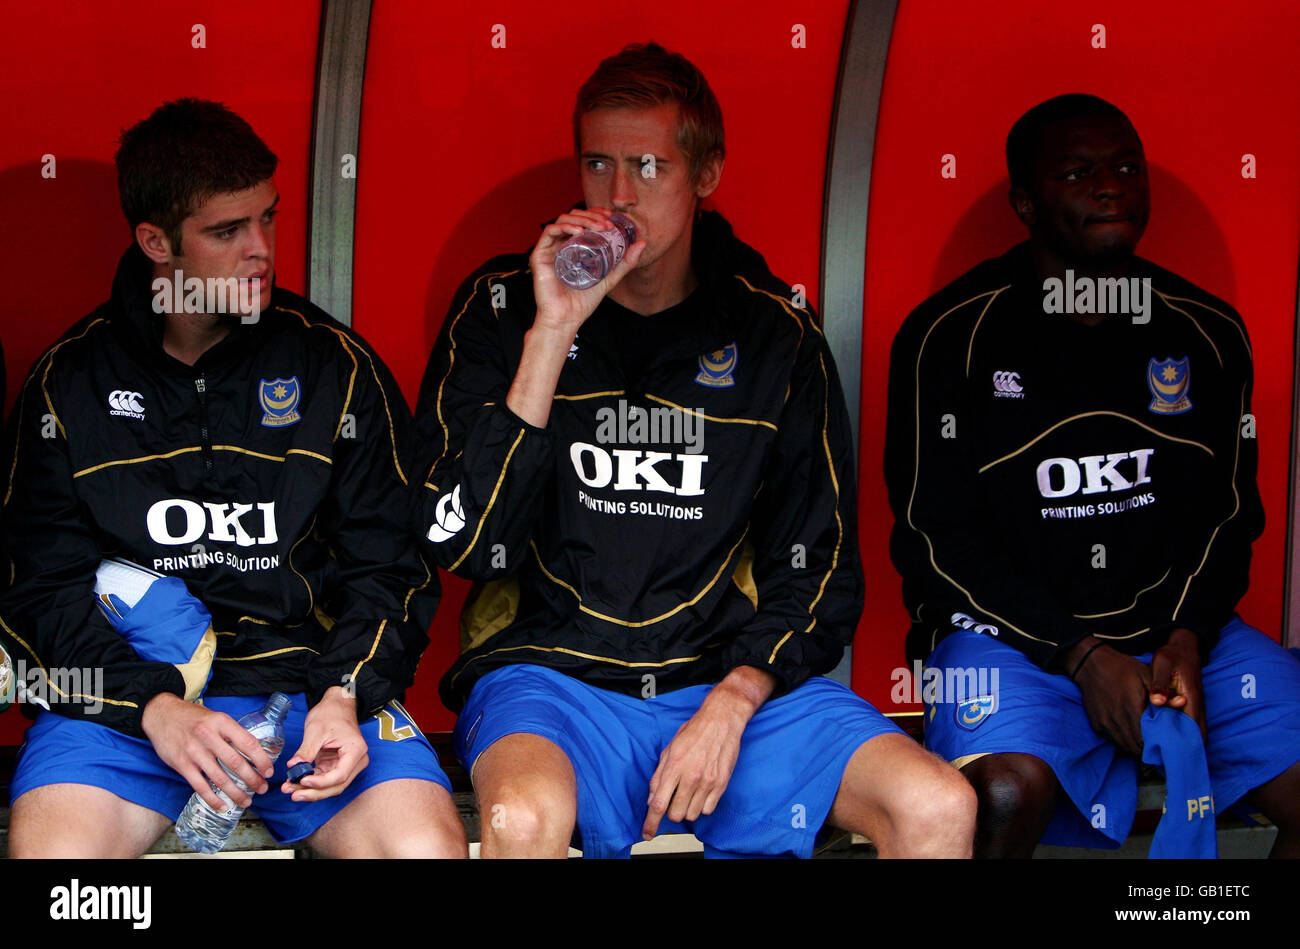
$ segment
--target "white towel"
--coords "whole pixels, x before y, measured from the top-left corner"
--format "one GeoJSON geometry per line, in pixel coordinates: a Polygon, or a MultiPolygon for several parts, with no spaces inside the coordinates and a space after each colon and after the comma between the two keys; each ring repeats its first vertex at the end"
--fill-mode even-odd
{"type": "Polygon", "coordinates": [[[104,594],[112,594],[125,603],[128,608],[133,608],[153,583],[163,575],[127,561],[118,559],[111,559],[102,561],[97,570],[94,591],[97,600],[102,603],[104,594]]]}

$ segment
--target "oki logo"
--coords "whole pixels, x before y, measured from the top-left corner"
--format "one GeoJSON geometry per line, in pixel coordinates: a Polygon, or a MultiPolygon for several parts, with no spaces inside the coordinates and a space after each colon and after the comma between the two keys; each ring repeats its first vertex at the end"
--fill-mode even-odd
{"type": "Polygon", "coordinates": [[[1155,449],[1139,449],[1130,452],[1080,457],[1077,461],[1069,458],[1048,458],[1037,466],[1037,482],[1042,497],[1053,498],[1069,496],[1079,492],[1082,484],[1082,494],[1092,494],[1127,489],[1152,481],[1147,472],[1149,460],[1155,449]],[[1126,469],[1134,473],[1131,480],[1120,472],[1120,462],[1133,461],[1126,469]]]}
{"type": "Polygon", "coordinates": [[[618,491],[654,491],[685,496],[696,496],[705,494],[701,487],[702,467],[709,460],[707,455],[616,449],[608,452],[597,446],[586,443],[572,443],[570,454],[575,471],[582,482],[590,488],[604,488],[613,481],[613,488],[618,491]],[[674,460],[680,463],[682,475],[680,486],[671,485],[656,468],[660,462],[674,460]]]}
{"type": "Polygon", "coordinates": [[[255,505],[260,517],[249,520],[260,520],[260,535],[250,534],[243,519],[254,510],[254,505],[236,502],[213,503],[207,502],[200,503],[182,499],[167,499],[154,503],[147,512],[146,522],[149,535],[157,544],[180,545],[193,543],[205,534],[209,540],[233,542],[242,547],[278,543],[275,519],[275,502],[260,502],[255,505]],[[180,528],[179,533],[172,530],[172,526],[180,528]],[[180,515],[168,515],[173,511],[178,511],[180,515]]]}

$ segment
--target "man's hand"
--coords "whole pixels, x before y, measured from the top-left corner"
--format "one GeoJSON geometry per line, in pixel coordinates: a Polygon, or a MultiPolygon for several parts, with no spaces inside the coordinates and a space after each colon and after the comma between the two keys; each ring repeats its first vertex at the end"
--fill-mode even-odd
{"type": "Polygon", "coordinates": [[[545,228],[529,259],[532,274],[536,309],[532,325],[525,335],[523,352],[506,399],[508,409],[533,426],[543,428],[547,425],[559,376],[581,325],[595,310],[605,295],[635,267],[647,243],[640,239],[626,250],[623,258],[601,282],[584,291],[571,289],[560,282],[554,271],[554,262],[560,248],[568,239],[586,229],[607,230],[613,227],[606,209],[596,208],[587,210],[575,210],[563,215],[545,228]]]}
{"type": "MultiPolygon", "coordinates": [[[[1147,665],[1106,645],[1102,645],[1090,654],[1074,680],[1082,692],[1086,711],[1093,729],[1113,741],[1129,754],[1140,758],[1143,746],[1140,719],[1145,709],[1153,672],[1147,665]]],[[[1083,656],[1099,642],[1092,637],[1088,637],[1073,648],[1064,661],[1066,674],[1073,671],[1083,656]]]]}
{"type": "Polygon", "coordinates": [[[368,747],[358,727],[355,699],[337,685],[327,690],[319,703],[310,710],[305,720],[303,743],[286,764],[286,769],[301,761],[315,761],[316,772],[303,777],[299,783],[283,782],[282,791],[290,794],[295,802],[315,801],[340,794],[368,764],[368,747]]]}
{"type": "Polygon", "coordinates": [[[212,783],[220,788],[237,806],[248,807],[252,802],[250,795],[242,790],[218,763],[222,762],[256,793],[265,793],[268,789],[267,780],[273,773],[272,762],[256,738],[229,716],[185,701],[172,693],[161,693],[147,703],[142,716],[142,728],[162,761],[182,775],[209,806],[218,813],[226,811],[226,804],[212,790],[212,783]]]}
{"type": "Polygon", "coordinates": [[[545,228],[529,258],[537,310],[534,326],[573,336],[602,300],[636,265],[646,245],[645,240],[639,240],[627,248],[622,259],[601,282],[585,290],[575,290],[563,284],[555,274],[554,263],[560,249],[570,238],[586,230],[605,231],[615,227],[610,221],[611,212],[604,208],[576,209],[562,215],[545,228]]]}
{"type": "Polygon", "coordinates": [[[708,695],[695,714],[684,723],[663,753],[649,784],[648,812],[643,827],[643,838],[648,840],[655,836],[665,811],[670,821],[694,820],[702,814],[711,814],[727,787],[738,756],[741,736],[750,719],[774,689],[776,681],[771,674],[753,667],[742,666],[733,670],[708,695]]]}
{"type": "Polygon", "coordinates": [[[1149,700],[1152,705],[1182,709],[1198,723],[1204,740],[1209,741],[1203,699],[1199,646],[1195,634],[1182,627],[1172,631],[1166,644],[1154,652],[1151,665],[1151,682],[1149,688],[1149,700]]]}

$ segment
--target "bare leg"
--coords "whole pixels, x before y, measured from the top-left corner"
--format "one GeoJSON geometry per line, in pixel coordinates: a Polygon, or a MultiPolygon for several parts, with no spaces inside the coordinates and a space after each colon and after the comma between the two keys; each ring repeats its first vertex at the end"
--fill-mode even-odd
{"type": "Polygon", "coordinates": [[[438,784],[420,779],[394,779],[367,789],[309,837],[307,843],[322,856],[343,858],[467,858],[468,851],[463,824],[448,792],[438,784]]]}
{"type": "Polygon", "coordinates": [[[979,802],[979,813],[974,856],[981,858],[1030,858],[1055,809],[1059,786],[1052,769],[1041,759],[1029,754],[1004,753],[984,755],[963,767],[962,772],[976,790],[979,802]]]}
{"type": "Polygon", "coordinates": [[[1278,834],[1269,858],[1300,858],[1300,761],[1277,777],[1255,789],[1246,796],[1246,800],[1266,815],[1278,827],[1278,834]]]}
{"type": "Polygon", "coordinates": [[[473,778],[479,805],[482,824],[481,855],[485,858],[508,857],[544,857],[561,858],[566,857],[576,820],[577,788],[573,767],[566,754],[550,740],[531,734],[517,733],[498,740],[479,756],[473,768],[473,778]]]}
{"type": "Polygon", "coordinates": [[[888,733],[871,739],[857,749],[846,768],[828,820],[836,827],[864,834],[872,840],[882,857],[971,857],[977,803],[973,790],[957,771],[906,736],[888,733]]]}
{"type": "Polygon", "coordinates": [[[104,789],[88,785],[61,783],[34,788],[17,799],[12,806],[8,853],[15,858],[136,858],[147,851],[173,822],[165,815],[128,801],[104,789]]]}

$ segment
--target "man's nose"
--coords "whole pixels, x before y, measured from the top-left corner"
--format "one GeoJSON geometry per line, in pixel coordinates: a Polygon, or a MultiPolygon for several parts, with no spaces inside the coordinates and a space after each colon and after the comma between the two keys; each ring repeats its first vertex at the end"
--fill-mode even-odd
{"type": "Polygon", "coordinates": [[[249,243],[246,248],[246,255],[250,257],[269,257],[274,243],[273,224],[254,222],[248,232],[250,236],[249,243]]]}
{"type": "Polygon", "coordinates": [[[624,165],[616,166],[613,178],[610,199],[613,207],[620,210],[630,208],[636,204],[636,195],[634,174],[624,165]]]}
{"type": "Polygon", "coordinates": [[[1117,175],[1112,169],[1102,168],[1097,173],[1094,183],[1095,193],[1100,197],[1119,197],[1124,195],[1126,191],[1126,186],[1121,176],[1117,175]]]}

